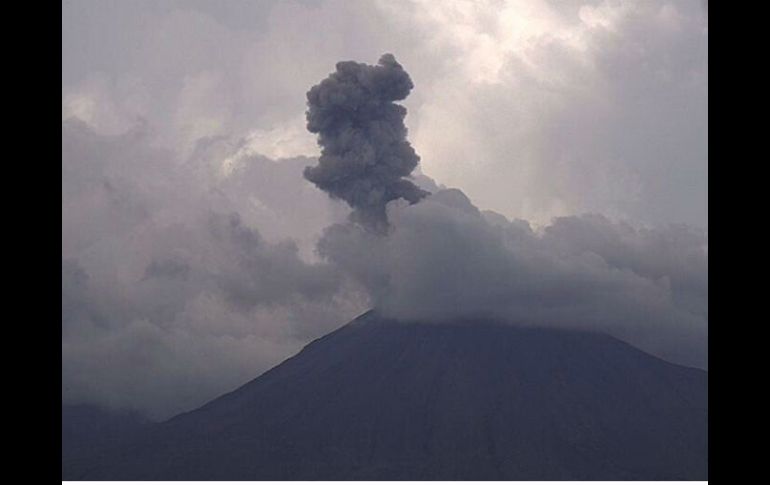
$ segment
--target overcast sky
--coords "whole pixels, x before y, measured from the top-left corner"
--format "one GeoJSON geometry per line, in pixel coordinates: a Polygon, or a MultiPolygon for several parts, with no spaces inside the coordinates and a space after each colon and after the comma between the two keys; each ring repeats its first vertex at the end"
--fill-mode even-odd
{"type": "Polygon", "coordinates": [[[443,302],[419,290],[448,281],[425,270],[443,265],[433,248],[446,242],[446,233],[473,235],[449,241],[458,251],[481,246],[474,265],[452,269],[485,282],[498,277],[514,283],[494,301],[451,286],[442,291],[463,294],[465,308],[483,307],[495,314],[557,323],[577,313],[604,329],[614,317],[636,322],[654,315],[658,325],[671,329],[665,343],[631,324],[613,331],[670,358],[705,367],[702,350],[681,357],[676,349],[704,343],[707,330],[707,171],[708,19],[704,2],[503,1],[308,1],[100,1],[62,1],[62,250],[63,400],[137,409],[159,418],[194,407],[258,374],[375,303],[403,317],[446,318],[443,302]],[[415,84],[404,102],[409,140],[420,158],[418,184],[425,189],[457,188],[409,208],[397,206],[392,216],[401,236],[373,243],[343,230],[349,208],[313,187],[300,174],[321,152],[305,126],[306,92],[345,59],[374,64],[385,52],[392,53],[415,84]],[[521,274],[552,298],[569,297],[545,310],[510,303],[522,297],[521,274]],[[382,246],[380,259],[363,264],[348,257],[362,246],[382,246]],[[577,298],[589,304],[577,310],[563,302],[577,298]],[[377,283],[384,278],[403,282],[397,289],[377,283]],[[430,228],[412,237],[415,226],[430,228]],[[412,260],[409,272],[397,263],[412,260]]]}
{"type": "Polygon", "coordinates": [[[707,13],[701,1],[647,2],[573,2],[503,1],[443,2],[440,9],[431,1],[130,1],[63,1],[63,116],[76,115],[104,133],[122,131],[141,117],[162,135],[163,142],[189,148],[198,137],[223,134],[252,137],[254,148],[269,156],[317,155],[313,137],[304,130],[304,93],[340,60],[375,61],[383,52],[392,52],[410,74],[417,88],[406,102],[411,141],[422,158],[422,171],[442,183],[463,189],[478,205],[507,215],[546,223],[551,216],[594,211],[651,223],[682,222],[703,226],[707,225],[707,13]]]}

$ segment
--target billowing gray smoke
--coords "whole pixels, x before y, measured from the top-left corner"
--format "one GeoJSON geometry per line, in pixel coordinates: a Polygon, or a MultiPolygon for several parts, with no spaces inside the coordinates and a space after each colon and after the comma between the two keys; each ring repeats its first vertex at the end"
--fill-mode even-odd
{"type": "Polygon", "coordinates": [[[673,362],[702,367],[707,366],[708,304],[707,238],[698,232],[678,227],[640,230],[595,214],[556,219],[540,232],[533,231],[526,221],[509,221],[503,215],[480,211],[461,190],[433,188],[432,195],[405,179],[420,160],[406,140],[405,109],[392,101],[405,98],[413,84],[392,56],[385,54],[377,67],[351,62],[337,63],[337,71],[309,91],[308,130],[317,133],[323,150],[318,166],[306,168],[305,177],[334,198],[346,201],[353,209],[352,222],[332,225],[325,230],[317,245],[318,255],[362,287],[376,310],[393,319],[426,323],[489,321],[522,326],[532,325],[583,329],[612,335],[673,362]],[[389,201],[404,198],[413,204],[386,207],[389,201]]]}
{"type": "Polygon", "coordinates": [[[413,86],[409,76],[391,54],[384,54],[376,66],[350,61],[337,63],[335,72],[318,84],[312,87],[308,93],[307,129],[318,134],[318,142],[322,150],[317,166],[307,167],[304,173],[305,178],[334,198],[342,199],[354,209],[351,217],[368,229],[383,233],[387,227],[386,204],[391,201],[402,198],[413,204],[429,194],[406,179],[419,163],[419,157],[406,139],[407,131],[403,121],[407,110],[394,102],[406,98],[413,86]]]}

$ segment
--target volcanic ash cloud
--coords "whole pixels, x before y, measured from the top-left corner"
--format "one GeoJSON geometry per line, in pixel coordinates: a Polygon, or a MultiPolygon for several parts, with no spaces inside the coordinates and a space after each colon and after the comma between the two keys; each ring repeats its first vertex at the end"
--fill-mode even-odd
{"type": "Polygon", "coordinates": [[[323,148],[317,166],[306,167],[304,177],[333,198],[345,200],[353,209],[351,219],[367,228],[382,233],[388,228],[386,206],[389,201],[403,198],[413,205],[429,194],[407,179],[420,159],[406,138],[407,130],[404,124],[406,109],[395,102],[406,98],[414,86],[408,74],[391,54],[384,54],[375,66],[350,61],[337,63],[335,72],[308,91],[307,129],[318,134],[318,143],[323,148]]]}

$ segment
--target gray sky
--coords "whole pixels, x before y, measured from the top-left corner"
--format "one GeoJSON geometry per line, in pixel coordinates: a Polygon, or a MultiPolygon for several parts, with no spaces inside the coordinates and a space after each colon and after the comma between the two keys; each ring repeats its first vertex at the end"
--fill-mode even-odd
{"type": "Polygon", "coordinates": [[[702,366],[707,322],[707,147],[708,41],[707,12],[701,1],[631,2],[445,1],[321,1],[64,1],[62,12],[62,172],[63,400],[135,408],[159,418],[194,407],[258,374],[375,303],[399,316],[427,319],[449,319],[445,295],[465,308],[484,308],[494,316],[569,325],[573,316],[668,358],[702,366]],[[396,203],[391,210],[398,237],[364,242],[344,225],[350,208],[331,199],[302,178],[302,170],[320,154],[313,135],[305,129],[305,93],[345,59],[374,64],[384,52],[393,53],[415,85],[405,102],[408,138],[420,158],[418,185],[435,193],[439,185],[456,188],[408,208],[396,203]],[[476,278],[478,292],[451,285],[442,270],[476,278]],[[521,304],[534,286],[541,290],[543,305],[521,304]],[[497,295],[483,289],[501,278],[509,283],[497,295]],[[472,251],[474,264],[453,259],[452,254],[472,251]],[[357,251],[379,247],[378,255],[357,260],[357,251]],[[653,315],[656,328],[641,324],[653,315]]]}
{"type": "Polygon", "coordinates": [[[146,119],[166,143],[188,148],[200,135],[252,136],[254,148],[269,156],[318,154],[312,136],[304,130],[304,95],[308,87],[329,73],[338,60],[374,61],[384,52],[393,52],[418,86],[406,102],[411,141],[422,158],[422,171],[442,183],[463,189],[481,207],[547,224],[551,216],[594,211],[651,223],[682,222],[703,226],[707,225],[707,14],[700,1],[648,2],[443,2],[440,9],[431,1],[222,1],[150,2],[76,1],[63,2],[63,116],[78,115],[105,133],[127,128],[138,116],[146,119]]]}

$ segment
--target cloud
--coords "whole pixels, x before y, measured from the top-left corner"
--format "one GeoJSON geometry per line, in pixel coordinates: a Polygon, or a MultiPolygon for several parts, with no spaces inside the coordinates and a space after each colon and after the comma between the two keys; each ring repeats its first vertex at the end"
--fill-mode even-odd
{"type": "MultiPolygon", "coordinates": [[[[406,169],[393,171],[390,158],[401,168],[400,158],[391,156],[395,136],[372,136],[365,131],[372,119],[378,128],[384,113],[394,112],[396,142],[408,144],[402,120],[406,110],[389,102],[405,98],[412,86],[411,80],[391,56],[385,55],[377,68],[351,62],[337,63],[337,72],[309,91],[308,131],[321,133],[319,141],[324,148],[318,167],[310,167],[304,175],[322,189],[347,201],[354,209],[354,221],[387,223],[389,216],[393,225],[386,231],[373,232],[352,224],[338,224],[327,229],[318,244],[318,253],[366,289],[375,307],[385,315],[403,321],[443,323],[461,321],[491,321],[515,325],[556,326],[608,333],[670,360],[702,367],[706,366],[707,310],[707,260],[705,235],[682,225],[658,229],[637,229],[626,223],[614,223],[602,215],[559,217],[537,234],[523,221],[508,222],[504,215],[491,212],[482,213],[460,189],[441,190],[424,200],[425,192],[402,201],[386,187],[410,173],[417,160],[412,148],[406,169]],[[391,177],[387,181],[373,176],[379,170],[391,177]]],[[[607,28],[605,12],[581,9],[582,15],[607,28]]],[[[678,13],[670,8],[659,11],[670,23],[679,25],[678,13]]]]}
{"type": "Polygon", "coordinates": [[[402,199],[415,204],[428,193],[406,179],[417,166],[419,157],[406,139],[407,131],[403,121],[407,109],[393,102],[405,99],[413,87],[411,79],[391,54],[385,54],[380,59],[377,66],[372,66],[351,61],[337,63],[335,72],[308,91],[307,130],[319,135],[318,143],[323,147],[317,166],[310,166],[303,172],[306,178],[334,198],[342,199],[353,208],[352,218],[372,229],[382,231],[387,227],[386,206],[391,200],[402,199]]]}
{"type": "Polygon", "coordinates": [[[595,212],[652,224],[679,222],[707,226],[707,154],[708,37],[707,16],[699,0],[631,2],[550,2],[533,0],[445,1],[439,9],[431,1],[409,0],[401,2],[279,1],[237,4],[201,2],[92,3],[72,0],[63,5],[63,104],[89,118],[94,128],[115,131],[134,123],[137,114],[144,118],[165,146],[189,150],[199,136],[252,137],[264,155],[317,155],[310,134],[295,128],[305,109],[305,94],[339,59],[375,59],[383,52],[393,52],[418,87],[404,102],[413,147],[420,155],[423,172],[447,186],[459,187],[482,208],[544,224],[553,216],[595,212]],[[97,74],[103,77],[106,87],[97,89],[89,79],[97,74]]]}
{"type": "Polygon", "coordinates": [[[62,400],[72,403],[83,402],[135,409],[159,419],[192,408],[252,378],[301,348],[305,343],[342,324],[366,308],[366,298],[353,298],[335,267],[304,255],[299,240],[309,255],[317,232],[335,220],[344,220],[345,211],[302,179],[306,158],[278,162],[251,154],[237,156],[242,143],[226,139],[201,142],[192,157],[180,160],[179,153],[151,146],[151,135],[141,127],[122,135],[100,135],[80,121],[64,121],[62,129],[62,400]],[[210,177],[227,157],[235,157],[230,176],[210,177]],[[290,207],[301,211],[289,214],[290,207]]]}
{"type": "Polygon", "coordinates": [[[707,236],[692,227],[667,222],[707,225],[707,14],[696,1],[546,3],[535,1],[445,2],[346,2],[342,0],[227,3],[209,2],[70,2],[63,5],[62,140],[62,399],[138,409],[159,418],[194,407],[246,381],[375,303],[395,315],[432,321],[480,313],[512,323],[569,326],[609,332],[668,359],[702,365],[708,316],[707,236]],[[411,181],[434,194],[413,207],[396,200],[387,205],[394,233],[383,239],[344,223],[350,210],[303,179],[302,168],[316,163],[313,136],[302,127],[306,91],[340,59],[375,59],[383,52],[393,52],[417,87],[403,101],[412,144],[422,157],[411,181]]]}
{"type": "Polygon", "coordinates": [[[411,141],[422,157],[423,170],[444,184],[462,189],[481,207],[544,224],[555,216],[595,212],[652,224],[683,222],[700,226],[707,225],[707,159],[708,38],[706,20],[698,2],[586,2],[579,4],[529,1],[475,2],[450,2],[438,10],[431,2],[415,1],[396,4],[379,3],[402,26],[398,33],[414,39],[414,49],[398,57],[409,69],[423,99],[409,107],[411,141]],[[425,58],[441,59],[428,76],[416,69],[425,58]]]}
{"type": "Polygon", "coordinates": [[[440,323],[463,321],[494,321],[515,325],[550,326],[608,333],[659,356],[682,364],[705,367],[708,324],[706,235],[683,226],[638,230],[625,223],[615,223],[599,215],[572,216],[558,219],[538,233],[521,221],[509,222],[479,212],[459,190],[439,192],[414,206],[391,204],[388,209],[393,228],[387,237],[377,236],[348,223],[331,226],[319,242],[319,253],[368,290],[375,307],[385,314],[401,320],[440,323]]]}

